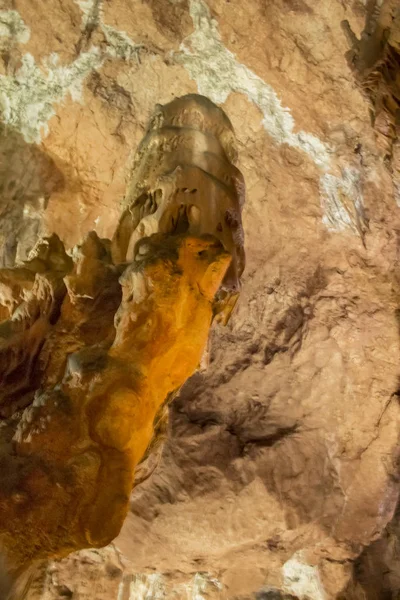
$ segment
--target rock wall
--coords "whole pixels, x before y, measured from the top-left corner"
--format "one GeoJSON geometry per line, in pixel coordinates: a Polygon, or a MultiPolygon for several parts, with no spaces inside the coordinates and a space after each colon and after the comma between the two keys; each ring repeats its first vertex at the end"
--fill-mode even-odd
{"type": "Polygon", "coordinates": [[[30,2],[3,0],[0,15],[0,112],[8,133],[1,138],[1,235],[4,265],[25,258],[37,235],[56,232],[70,248],[91,229],[108,238],[115,228],[134,153],[155,105],[187,93],[200,92],[224,108],[239,139],[239,167],[246,181],[247,199],[243,214],[247,259],[242,294],[227,328],[216,324],[203,367],[172,404],[164,440],[141,466],[141,480],[132,493],[130,514],[113,547],[72,556],[37,573],[31,598],[88,598],[128,600],[144,598],[238,598],[360,599],[385,598],[399,589],[396,572],[398,477],[399,419],[399,323],[397,130],[398,75],[397,66],[398,38],[396,2],[309,0],[187,0],[79,0],[30,2]]]}

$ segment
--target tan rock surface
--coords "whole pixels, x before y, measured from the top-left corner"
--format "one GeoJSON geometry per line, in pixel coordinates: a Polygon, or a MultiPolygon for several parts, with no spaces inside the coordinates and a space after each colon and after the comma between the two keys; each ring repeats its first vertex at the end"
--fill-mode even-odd
{"type": "Polygon", "coordinates": [[[13,579],[12,593],[2,592],[7,598],[26,597],[22,588],[39,560],[58,558],[88,547],[102,548],[118,536],[127,513],[137,465],[142,461],[151,442],[158,414],[199,366],[206,348],[213,316],[224,314],[226,323],[239,294],[244,262],[241,210],[244,202],[243,177],[230,161],[237,157],[233,128],[223,111],[202,95],[186,95],[156,110],[138,151],[127,194],[127,206],[120,219],[113,241],[99,238],[92,230],[69,256],[57,235],[42,239],[21,265],[0,270],[0,378],[2,385],[0,400],[0,552],[9,578],[13,579]]]}
{"type": "MultiPolygon", "coordinates": [[[[399,347],[398,213],[395,162],[390,169],[370,119],[370,102],[348,62],[345,19],[359,40],[372,15],[387,30],[393,3],[295,0],[249,1],[90,2],[70,0],[49,5],[24,3],[16,7],[28,29],[4,26],[0,92],[1,116],[14,131],[13,182],[30,172],[15,200],[10,187],[3,189],[1,234],[8,243],[8,261],[23,256],[36,234],[57,232],[69,247],[95,226],[100,236],[109,236],[116,224],[133,154],[155,105],[196,90],[223,106],[239,138],[239,166],[247,185],[247,202],[243,214],[247,259],[242,295],[227,328],[215,327],[208,353],[208,366],[189,382],[171,408],[166,443],[141,467],[145,475],[131,496],[131,512],[115,544],[122,556],[121,573],[110,574],[106,566],[116,552],[112,547],[99,554],[99,563],[76,554],[45,571],[35,598],[60,598],[63,584],[72,598],[228,598],[373,599],[399,590],[396,574],[397,524],[393,519],[398,499],[399,407],[398,403],[399,347]],[[44,18],[64,26],[48,27],[42,44],[37,40],[44,18]],[[53,52],[59,52],[59,65],[39,63],[53,52]]],[[[1,152],[9,156],[10,137],[1,137],[1,152]]]]}

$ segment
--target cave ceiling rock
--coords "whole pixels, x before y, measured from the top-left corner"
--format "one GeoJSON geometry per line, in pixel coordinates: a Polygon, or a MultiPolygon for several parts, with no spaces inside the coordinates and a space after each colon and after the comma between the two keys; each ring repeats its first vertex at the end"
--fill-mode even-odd
{"type": "MultiPolygon", "coordinates": [[[[273,88],[236,59],[235,55],[223,45],[216,20],[212,17],[209,8],[204,0],[190,0],[189,4],[194,30],[181,44],[179,51],[169,52],[172,61],[185,67],[191,78],[196,81],[199,92],[219,104],[224,102],[231,93],[236,92],[243,94],[261,110],[263,127],[277,144],[287,144],[306,153],[321,170],[320,183],[320,196],[324,224],[332,231],[348,231],[362,236],[366,226],[364,217],[363,200],[358,169],[348,165],[334,165],[334,148],[306,131],[295,132],[295,123],[289,109],[283,106],[273,88]]],[[[118,30],[103,22],[102,13],[102,0],[75,0],[82,12],[82,30],[86,37],[87,48],[68,66],[58,64],[57,54],[52,55],[43,60],[43,65],[37,65],[32,55],[26,53],[22,58],[22,64],[14,74],[0,75],[0,103],[3,121],[19,130],[29,142],[39,142],[42,135],[48,135],[48,121],[55,113],[57,104],[63,101],[69,93],[73,101],[82,101],[82,83],[92,72],[101,68],[106,58],[138,59],[139,53],[147,48],[141,44],[136,44],[124,31],[118,30]],[[101,46],[90,44],[92,32],[96,29],[101,29],[106,43],[101,46]]],[[[2,11],[4,21],[10,11],[2,11]]],[[[24,22],[19,20],[19,32],[24,22]]],[[[26,41],[25,33],[20,41],[26,41]]]]}

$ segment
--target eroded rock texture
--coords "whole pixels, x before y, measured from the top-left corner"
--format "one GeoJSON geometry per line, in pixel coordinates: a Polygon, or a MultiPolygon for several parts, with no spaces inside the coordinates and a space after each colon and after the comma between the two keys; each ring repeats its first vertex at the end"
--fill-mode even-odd
{"type": "MultiPolygon", "coordinates": [[[[238,293],[243,264],[233,260],[233,275],[228,272],[237,247],[243,262],[243,239],[238,195],[230,180],[230,170],[238,177],[219,141],[219,130],[229,129],[231,145],[234,141],[231,126],[222,111],[200,96],[187,96],[163,109],[173,120],[185,119],[190,136],[187,146],[187,158],[173,156],[180,130],[178,124],[161,150],[149,148],[144,159],[139,150],[134,175],[152,203],[144,202],[142,188],[137,203],[131,190],[132,206],[125,211],[114,241],[116,260],[112,260],[110,240],[101,240],[94,231],[69,256],[56,235],[42,241],[22,266],[0,270],[0,299],[2,314],[0,334],[1,417],[0,542],[9,570],[17,572],[40,559],[61,556],[79,548],[104,546],[117,536],[127,513],[135,469],[151,441],[156,414],[197,368],[205,349],[213,314],[214,297],[225,279],[229,290],[238,293]],[[177,200],[183,192],[175,183],[176,173],[199,170],[197,158],[204,156],[203,137],[207,136],[214,152],[207,148],[208,161],[221,160],[220,172],[213,175],[214,194],[204,190],[210,170],[203,164],[203,176],[195,180],[190,203],[177,200]],[[160,197],[150,191],[148,162],[157,165],[165,159],[165,153],[172,164],[165,176],[172,180],[160,197]],[[152,231],[146,230],[146,217],[153,217],[152,231]],[[227,251],[219,240],[225,231],[227,251]],[[133,224],[138,203],[140,214],[133,224]],[[130,229],[126,225],[127,215],[131,216],[130,229]]],[[[225,300],[216,299],[215,310],[219,311],[225,300]]]]}
{"type": "Polygon", "coordinates": [[[399,70],[400,58],[400,9],[398,2],[387,0],[383,3],[369,2],[365,28],[359,40],[351,30],[348,21],[343,22],[345,29],[348,33],[353,46],[347,55],[349,63],[353,70],[360,85],[371,103],[372,122],[377,134],[378,144],[393,170],[397,201],[400,202],[400,74],[399,70]]]}
{"type": "Polygon", "coordinates": [[[241,173],[232,163],[237,161],[237,154],[232,127],[227,117],[206,98],[195,95],[177,99],[165,106],[160,106],[151,121],[148,132],[139,148],[133,174],[125,199],[126,207],[113,240],[113,262],[131,261],[134,257],[134,251],[139,240],[156,232],[180,233],[187,232],[198,235],[212,233],[231,254],[232,260],[216,299],[216,312],[224,312],[226,323],[239,292],[241,276],[244,268],[244,240],[241,216],[244,200],[244,182],[241,173]]]}
{"type": "MultiPolygon", "coordinates": [[[[20,139],[20,152],[37,177],[26,182],[17,204],[2,196],[12,223],[1,235],[10,236],[7,268],[15,256],[24,259],[38,228],[41,234],[57,233],[69,249],[94,228],[100,239],[112,238],[122,210],[140,211],[151,228],[153,200],[166,191],[168,163],[150,165],[149,190],[137,190],[119,206],[132,170],[131,150],[139,145],[155,105],[168,103],[178,96],[199,92],[224,108],[238,136],[238,166],[246,181],[247,196],[243,214],[247,261],[242,292],[226,329],[217,324],[199,371],[169,407],[157,415],[157,437],[137,472],[138,478],[130,499],[131,510],[118,538],[107,549],[74,554],[37,571],[30,593],[33,599],[61,598],[111,600],[212,598],[231,599],[371,600],[394,597],[398,591],[397,568],[398,528],[399,348],[398,209],[394,130],[396,126],[396,1],[262,0],[57,1],[34,3],[4,0],[1,70],[1,117],[20,139]],[[361,44],[349,55],[348,36],[361,44]],[[58,176],[50,181],[46,165],[58,176]],[[22,228],[16,243],[10,234],[22,228]]],[[[203,224],[204,214],[185,210],[176,216],[176,202],[170,203],[170,216],[185,227],[203,224]]],[[[168,122],[161,119],[141,150],[167,139],[168,122]]],[[[193,197],[181,171],[180,199],[191,206],[193,197]]],[[[238,182],[232,169],[226,201],[233,208],[230,193],[238,182]]],[[[127,220],[126,240],[131,240],[132,221],[127,220]]],[[[201,180],[212,189],[212,176],[201,180]]],[[[233,236],[232,228],[218,233],[233,236]]]]}

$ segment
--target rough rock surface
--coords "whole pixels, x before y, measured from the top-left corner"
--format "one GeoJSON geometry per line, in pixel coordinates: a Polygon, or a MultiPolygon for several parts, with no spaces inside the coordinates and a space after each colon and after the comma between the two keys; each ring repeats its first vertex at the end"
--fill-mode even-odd
{"type": "MultiPolygon", "coordinates": [[[[0,141],[2,181],[1,226],[5,265],[24,257],[38,234],[56,232],[70,248],[94,227],[101,237],[113,234],[132,158],[154,105],[197,90],[225,108],[239,139],[239,167],[245,177],[248,198],[243,214],[247,259],[242,294],[227,328],[216,325],[204,364],[171,407],[165,440],[141,467],[141,481],[132,492],[130,514],[113,548],[72,556],[39,572],[31,598],[97,598],[130,600],[138,598],[298,598],[355,600],[394,597],[400,586],[397,575],[399,466],[399,213],[395,164],[380,139],[379,119],[370,122],[376,96],[365,91],[362,69],[349,67],[348,31],[368,45],[368,38],[381,40],[371,68],[394,54],[398,38],[396,2],[323,0],[229,0],[41,1],[3,0],[0,15],[0,112],[9,132],[0,141]],[[383,37],[369,35],[368,27],[382,26],[383,37]]],[[[378,79],[396,101],[396,78],[378,79]]]]}
{"type": "Polygon", "coordinates": [[[101,239],[93,231],[68,255],[56,234],[43,239],[20,266],[0,269],[0,418],[0,551],[16,587],[37,560],[59,558],[91,546],[104,547],[118,535],[128,512],[135,471],[150,446],[158,416],[202,362],[214,316],[228,318],[238,296],[244,259],[241,207],[245,198],[242,176],[228,159],[235,149],[233,129],[224,112],[204,96],[190,94],[158,108],[138,152],[127,195],[128,204],[118,224],[113,240],[101,239]]]}

